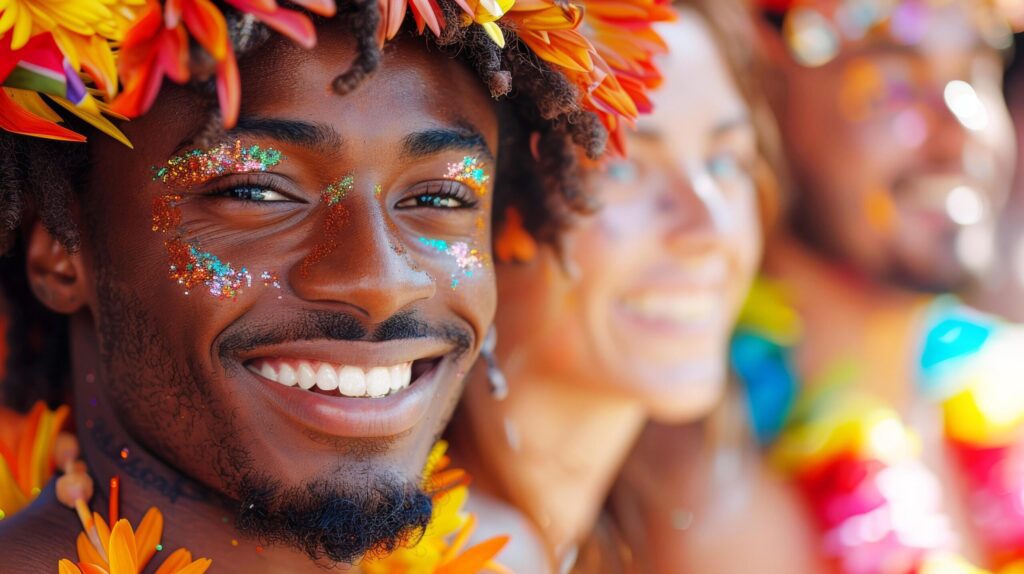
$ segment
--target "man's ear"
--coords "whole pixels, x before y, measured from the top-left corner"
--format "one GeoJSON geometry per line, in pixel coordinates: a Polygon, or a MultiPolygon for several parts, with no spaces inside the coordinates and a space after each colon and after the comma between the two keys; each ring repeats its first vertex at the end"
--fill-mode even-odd
{"type": "Polygon", "coordinates": [[[82,255],[79,251],[69,252],[67,248],[47,230],[44,224],[38,218],[29,228],[26,253],[26,269],[30,286],[37,299],[53,311],[64,314],[71,314],[81,309],[86,303],[82,255]]]}

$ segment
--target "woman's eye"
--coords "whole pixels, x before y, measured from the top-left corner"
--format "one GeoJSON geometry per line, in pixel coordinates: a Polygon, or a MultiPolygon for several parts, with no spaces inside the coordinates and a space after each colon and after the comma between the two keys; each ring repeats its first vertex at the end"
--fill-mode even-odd
{"type": "Polygon", "coordinates": [[[719,179],[731,179],[736,177],[745,175],[746,171],[737,157],[731,153],[721,153],[710,158],[707,168],[712,177],[719,179]]]}
{"type": "Polygon", "coordinates": [[[422,192],[402,199],[396,204],[396,208],[424,208],[447,209],[460,209],[473,207],[478,204],[470,192],[462,185],[454,181],[449,180],[433,186],[422,192]]]}
{"type": "Polygon", "coordinates": [[[290,198],[274,190],[263,187],[248,185],[241,185],[216,192],[212,195],[245,201],[262,202],[274,202],[289,201],[290,198]]]}

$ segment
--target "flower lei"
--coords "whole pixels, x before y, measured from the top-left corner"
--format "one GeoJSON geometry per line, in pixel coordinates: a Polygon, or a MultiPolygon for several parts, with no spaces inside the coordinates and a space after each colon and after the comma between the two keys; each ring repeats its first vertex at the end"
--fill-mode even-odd
{"type": "MultiPolygon", "coordinates": [[[[446,456],[447,442],[439,441],[433,448],[424,467],[423,488],[432,494],[434,508],[428,527],[416,543],[387,555],[367,556],[359,566],[369,574],[474,574],[479,573],[512,574],[494,559],[509,541],[507,536],[493,537],[466,549],[466,545],[475,530],[475,516],[462,510],[468,496],[469,477],[463,470],[450,468],[450,458],[446,456]]],[[[70,460],[77,457],[77,440],[74,449],[64,449],[70,456],[65,474],[58,479],[57,496],[62,503],[76,510],[83,528],[76,540],[78,563],[62,558],[58,564],[59,574],[141,574],[159,550],[165,550],[161,540],[164,518],[158,507],[151,507],[135,528],[127,519],[119,517],[120,480],[115,476],[110,483],[110,505],[107,519],[89,509],[85,500],[91,496],[92,481],[83,462],[70,460]]],[[[188,549],[180,548],[167,556],[155,574],[203,574],[213,564],[209,558],[194,559],[188,549]]],[[[52,413],[39,403],[33,411],[34,419],[52,413]]],[[[67,406],[57,411],[66,417],[67,406]]],[[[22,435],[35,437],[39,434],[27,432],[22,435]]]]}
{"type": "MultiPolygon", "coordinates": [[[[741,317],[732,348],[734,366],[746,389],[754,430],[775,464],[798,485],[823,531],[822,550],[847,574],[948,572],[970,574],[985,573],[955,554],[956,537],[943,510],[937,478],[920,462],[918,438],[895,411],[876,398],[852,388],[850,369],[840,370],[829,379],[800,393],[790,358],[801,335],[800,319],[787,301],[783,287],[761,279],[754,288],[741,317]]],[[[919,387],[942,406],[947,441],[965,478],[973,525],[984,540],[993,563],[1004,573],[1018,572],[1024,565],[1024,458],[1024,392],[1019,385],[1021,368],[1015,366],[1013,350],[1022,348],[1024,333],[965,308],[952,298],[940,298],[934,304],[921,347],[919,387]]]]}
{"type": "MultiPolygon", "coordinates": [[[[63,120],[50,105],[55,104],[130,147],[127,137],[105,116],[121,119],[138,117],[153,105],[164,77],[181,84],[190,79],[190,50],[194,42],[215,65],[216,85],[221,115],[226,129],[235,125],[240,101],[240,78],[224,14],[211,0],[80,0],[69,2],[47,0],[3,0],[0,7],[0,128],[11,132],[64,141],[84,141],[84,136],[58,125],[63,120]]],[[[559,0],[454,0],[462,13],[461,21],[447,24],[437,0],[377,0],[380,13],[379,43],[395,38],[410,11],[420,33],[427,29],[439,37],[445,25],[479,25],[498,46],[505,47],[505,33],[512,32],[541,59],[577,86],[579,109],[596,113],[610,133],[614,149],[622,150],[623,127],[651,107],[645,92],[659,83],[660,78],[652,57],[667,48],[650,24],[675,19],[669,0],[582,0],[587,5],[559,0]]],[[[308,49],[316,45],[315,27],[305,12],[280,6],[276,0],[223,0],[245,18],[253,18],[308,49]]],[[[293,5],[319,16],[330,17],[336,13],[335,0],[290,0],[293,5]]]]}
{"type": "Polygon", "coordinates": [[[1024,330],[963,307],[955,298],[938,299],[932,306],[920,363],[919,389],[941,405],[946,440],[966,486],[972,526],[980,536],[992,561],[999,567],[1024,569],[1024,417],[1024,388],[1021,384],[1024,367],[1020,366],[1019,354],[1024,344],[1024,330]]]}

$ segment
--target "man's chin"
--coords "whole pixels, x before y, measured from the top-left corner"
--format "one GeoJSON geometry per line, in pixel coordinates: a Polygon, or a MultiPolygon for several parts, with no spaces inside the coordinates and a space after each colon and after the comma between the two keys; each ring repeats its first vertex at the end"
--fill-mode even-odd
{"type": "Polygon", "coordinates": [[[296,486],[286,487],[265,474],[251,474],[242,481],[236,526],[240,532],[269,545],[289,546],[305,552],[312,561],[352,564],[365,556],[378,556],[388,554],[419,539],[430,521],[432,509],[431,498],[416,485],[387,476],[376,477],[368,487],[362,478],[358,485],[319,479],[296,486]]]}

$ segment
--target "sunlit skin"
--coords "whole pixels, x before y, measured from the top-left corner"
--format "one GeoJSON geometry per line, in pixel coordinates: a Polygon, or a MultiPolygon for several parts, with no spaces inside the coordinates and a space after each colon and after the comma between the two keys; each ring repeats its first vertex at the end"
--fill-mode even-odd
{"type": "Polygon", "coordinates": [[[673,54],[664,61],[665,84],[655,95],[656,110],[630,138],[631,161],[613,162],[586,182],[598,191],[604,207],[595,215],[581,219],[565,238],[561,255],[544,246],[532,262],[497,264],[500,306],[497,318],[499,363],[510,384],[506,400],[494,400],[482,375],[468,385],[461,416],[452,432],[459,460],[474,473],[478,504],[498,498],[522,510],[536,526],[553,562],[566,564],[589,531],[621,463],[648,418],[670,421],[692,420],[707,413],[722,395],[727,337],[760,255],[760,232],[753,170],[759,154],[750,117],[699,15],[685,9],[679,23],[662,28],[673,54]],[[701,89],[694,89],[692,78],[701,78],[701,89]]]}
{"type": "MultiPolygon", "coordinates": [[[[794,222],[808,244],[869,279],[932,290],[956,290],[986,270],[994,232],[992,222],[1007,197],[1015,157],[1013,132],[1001,91],[1004,55],[985,42],[982,29],[972,26],[973,16],[983,3],[970,0],[927,9],[926,33],[919,43],[904,45],[885,35],[844,43],[837,58],[817,68],[799,65],[783,46],[777,33],[766,32],[766,48],[779,75],[769,79],[798,191],[794,222]],[[946,209],[951,191],[960,185],[970,189],[984,216],[970,224],[958,223],[946,209]],[[947,102],[947,86],[956,81],[967,83],[976,95],[967,97],[968,105],[983,105],[984,122],[964,121],[947,102]]],[[[821,0],[810,5],[824,9],[832,2],[821,0]]]]}
{"type": "MultiPolygon", "coordinates": [[[[49,286],[49,306],[71,316],[75,420],[85,459],[97,483],[96,510],[105,509],[107,477],[121,475],[121,515],[137,521],[148,506],[159,506],[166,519],[164,543],[213,559],[216,571],[320,572],[322,567],[295,549],[271,545],[256,552],[257,541],[238,534],[233,523],[244,472],[255,471],[288,489],[320,479],[335,488],[366,492],[385,480],[417,484],[426,454],[447,422],[496,307],[493,267],[483,265],[452,288],[451,276],[460,269],[451,255],[423,244],[422,237],[467,243],[489,259],[489,219],[498,132],[496,108],[473,71],[412,38],[389,45],[379,70],[349,96],[334,95],[329,85],[354,57],[351,35],[337,25],[320,28],[318,49],[309,52],[274,39],[242,64],[243,95],[239,127],[218,139],[280,150],[283,160],[259,174],[225,174],[195,186],[173,189],[153,179],[153,167],[197,146],[194,134],[207,123],[207,101],[185,89],[167,88],[150,113],[123,128],[135,145],[133,152],[100,137],[93,140],[89,189],[75,210],[83,238],[81,251],[70,255],[36,222],[28,246],[30,282],[49,286]],[[385,398],[348,398],[281,386],[248,369],[256,361],[301,359],[366,367],[414,362],[411,386],[385,398]],[[201,286],[189,291],[168,277],[167,234],[154,232],[151,217],[154,199],[172,191],[180,194],[181,234],[235,268],[246,267],[255,279],[235,300],[213,297],[201,286]],[[349,175],[355,183],[342,200],[345,210],[336,245],[309,261],[328,234],[330,207],[320,200],[323,190],[349,175]],[[491,178],[479,191],[447,177],[448,165],[475,156],[491,178]],[[262,271],[277,273],[280,289],[262,284],[262,271]],[[289,329],[301,334],[299,340],[278,341],[289,329]]],[[[0,524],[0,550],[6,567],[21,571],[53,570],[59,557],[75,558],[74,539],[80,529],[73,512],[56,503],[51,486],[33,507],[0,524]]]]}

